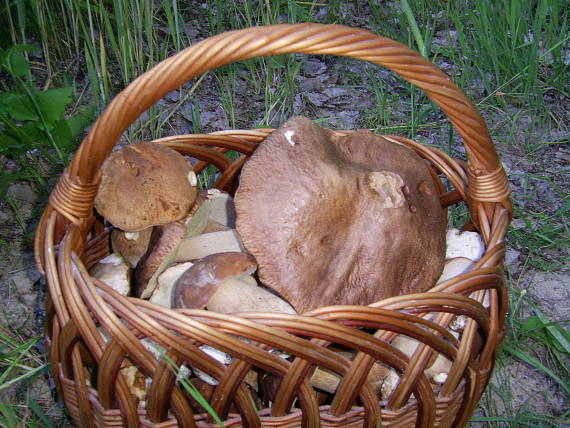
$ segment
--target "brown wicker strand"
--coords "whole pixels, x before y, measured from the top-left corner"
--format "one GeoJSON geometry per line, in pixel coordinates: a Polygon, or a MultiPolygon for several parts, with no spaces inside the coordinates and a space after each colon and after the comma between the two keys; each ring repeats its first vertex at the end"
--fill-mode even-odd
{"type": "Polygon", "coordinates": [[[84,184],[80,184],[71,180],[67,170],[61,175],[62,176],[50,195],[49,202],[52,207],[59,213],[73,223],[80,223],[82,219],[91,216],[92,210],[92,204],[98,189],[99,182],[84,184]]]}

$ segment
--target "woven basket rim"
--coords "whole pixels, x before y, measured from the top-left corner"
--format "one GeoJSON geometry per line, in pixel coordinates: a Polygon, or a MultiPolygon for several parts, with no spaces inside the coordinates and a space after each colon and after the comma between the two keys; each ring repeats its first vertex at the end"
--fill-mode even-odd
{"type": "MultiPolygon", "coordinates": [[[[368,31],[343,26],[304,23],[257,27],[223,33],[190,46],[137,78],[109,104],[82,143],[50,197],[36,234],[35,249],[39,268],[46,274],[49,291],[47,336],[55,381],[75,421],[106,427],[105,417],[119,408],[123,424],[136,426],[142,418],[119,371],[125,357],[154,380],[151,388],[152,396],[145,417],[154,422],[177,419],[180,426],[194,426],[203,416],[193,414],[166,366],[155,363],[141,343],[142,337],[149,337],[171,350],[174,359],[191,361],[221,381],[212,399],[215,408],[227,415],[231,402],[225,395],[232,393],[244,425],[259,426],[258,414],[247,404],[247,392],[240,382],[251,364],[269,368],[287,380],[270,415],[276,421],[291,409],[292,397],[300,397],[304,423],[311,427],[324,423],[304,377],[316,354],[324,365],[344,373],[346,383],[339,387],[347,396],[334,399],[331,409],[337,418],[348,412],[356,399],[366,409],[356,421],[371,426],[381,417],[416,421],[421,426],[464,424],[489,378],[498,344],[503,336],[507,295],[500,269],[505,249],[504,239],[512,213],[508,182],[484,122],[475,107],[445,74],[408,47],[368,31]],[[166,310],[137,299],[120,297],[102,283],[89,277],[86,266],[105,254],[105,232],[93,214],[93,202],[97,191],[100,167],[123,132],[141,113],[174,88],[208,70],[237,60],[284,53],[329,54],[352,57],[387,67],[424,91],[439,105],[463,138],[469,162],[455,161],[443,152],[398,136],[385,136],[393,141],[409,146],[429,161],[453,184],[455,190],[444,195],[445,203],[466,201],[472,218],[467,226],[478,229],[487,247],[484,257],[466,274],[439,285],[427,293],[390,298],[366,307],[332,307],[316,310],[311,317],[252,314],[220,316],[200,312],[166,310]],[[402,370],[401,383],[390,397],[387,412],[374,402],[365,376],[374,360],[388,361],[402,370]],[[455,362],[437,397],[459,397],[446,407],[437,399],[422,371],[434,351],[444,353],[455,362]],[[232,353],[239,349],[244,360],[227,369],[208,361],[199,361],[198,343],[211,343],[232,353]],[[382,340],[403,331],[426,339],[410,359],[381,344],[382,340]],[[440,325],[446,325],[459,313],[469,317],[461,340],[443,340],[440,325]],[[287,364],[267,354],[273,340],[263,329],[282,339],[296,360],[287,364]],[[327,341],[350,344],[360,351],[352,363],[335,359],[327,341]],[[369,346],[355,324],[377,330],[391,319],[393,332],[369,339],[369,346]],[[86,386],[86,355],[91,356],[99,370],[96,389],[86,386]],[[434,333],[424,333],[410,320],[425,312],[438,313],[433,321],[419,322],[431,327],[434,333]],[[238,342],[232,335],[257,335],[258,347],[238,342]],[[98,334],[97,326],[107,330],[113,342],[107,342],[98,334]],[[404,412],[411,393],[418,401],[404,412]],[[480,332],[486,341],[476,350],[480,332]],[[485,295],[489,300],[488,310],[482,305],[485,295]],[[350,391],[351,384],[358,385],[358,390],[350,391]],[[462,384],[463,395],[456,392],[462,384]]],[[[200,169],[210,162],[218,163],[222,175],[215,186],[229,189],[248,155],[271,129],[229,130],[205,134],[165,137],[154,142],[195,154],[200,169]],[[244,153],[235,163],[221,160],[228,147],[244,153]]]]}

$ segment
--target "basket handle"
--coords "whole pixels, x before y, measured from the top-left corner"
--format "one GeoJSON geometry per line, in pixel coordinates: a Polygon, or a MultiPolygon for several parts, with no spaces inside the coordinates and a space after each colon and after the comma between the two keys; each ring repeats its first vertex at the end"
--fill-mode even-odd
{"type": "Polygon", "coordinates": [[[97,185],[99,168],[121,135],[139,115],[161,98],[187,81],[196,77],[209,70],[237,61],[254,57],[293,53],[316,54],[329,54],[351,57],[381,65],[397,73],[407,81],[424,90],[435,103],[440,106],[459,133],[463,138],[469,160],[469,176],[474,179],[472,192],[476,201],[501,203],[508,206],[508,183],[485,123],[472,103],[445,73],[414,51],[400,43],[365,30],[336,25],[305,23],[264,26],[226,32],[204,40],[163,61],[139,77],[115,97],[93,126],[89,134],[83,141],[68,168],[66,175],[75,185],[88,187],[91,195],[97,185]]]}

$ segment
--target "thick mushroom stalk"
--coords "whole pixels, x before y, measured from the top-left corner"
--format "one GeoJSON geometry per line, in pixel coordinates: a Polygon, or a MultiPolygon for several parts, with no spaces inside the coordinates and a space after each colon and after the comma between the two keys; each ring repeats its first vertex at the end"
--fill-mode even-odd
{"type": "Polygon", "coordinates": [[[366,305],[391,296],[425,291],[433,286],[442,271],[445,253],[445,232],[446,220],[427,164],[410,149],[367,131],[359,131],[343,136],[319,127],[306,118],[294,117],[267,137],[244,165],[235,199],[237,216],[237,228],[245,247],[258,261],[260,281],[283,296],[300,312],[327,305],[342,304],[366,305]]]}
{"type": "Polygon", "coordinates": [[[191,308],[200,309],[205,307],[210,310],[223,313],[260,311],[296,313],[291,306],[274,294],[256,285],[245,279],[257,269],[255,258],[248,254],[236,252],[226,252],[207,256],[197,261],[179,277],[174,286],[172,308],[191,308]]]}

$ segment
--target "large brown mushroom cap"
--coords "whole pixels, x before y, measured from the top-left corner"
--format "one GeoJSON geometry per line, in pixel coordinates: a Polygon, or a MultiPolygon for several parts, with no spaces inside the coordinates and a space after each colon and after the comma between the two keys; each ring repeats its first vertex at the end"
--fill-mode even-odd
{"type": "Polygon", "coordinates": [[[104,163],[101,169],[101,181],[95,201],[95,209],[117,228],[131,232],[138,231],[154,225],[159,225],[178,220],[186,216],[196,197],[197,192],[196,185],[190,182],[196,179],[189,162],[178,152],[157,144],[143,142],[124,147],[111,154],[104,163]]]}
{"type": "Polygon", "coordinates": [[[260,280],[284,296],[300,313],[321,306],[337,304],[354,304],[365,305],[393,295],[424,291],[433,285],[442,271],[445,253],[445,220],[434,183],[423,160],[410,149],[367,131],[360,131],[343,136],[319,127],[306,118],[294,117],[265,139],[244,166],[236,196],[237,227],[245,247],[257,260],[260,280]]]}

